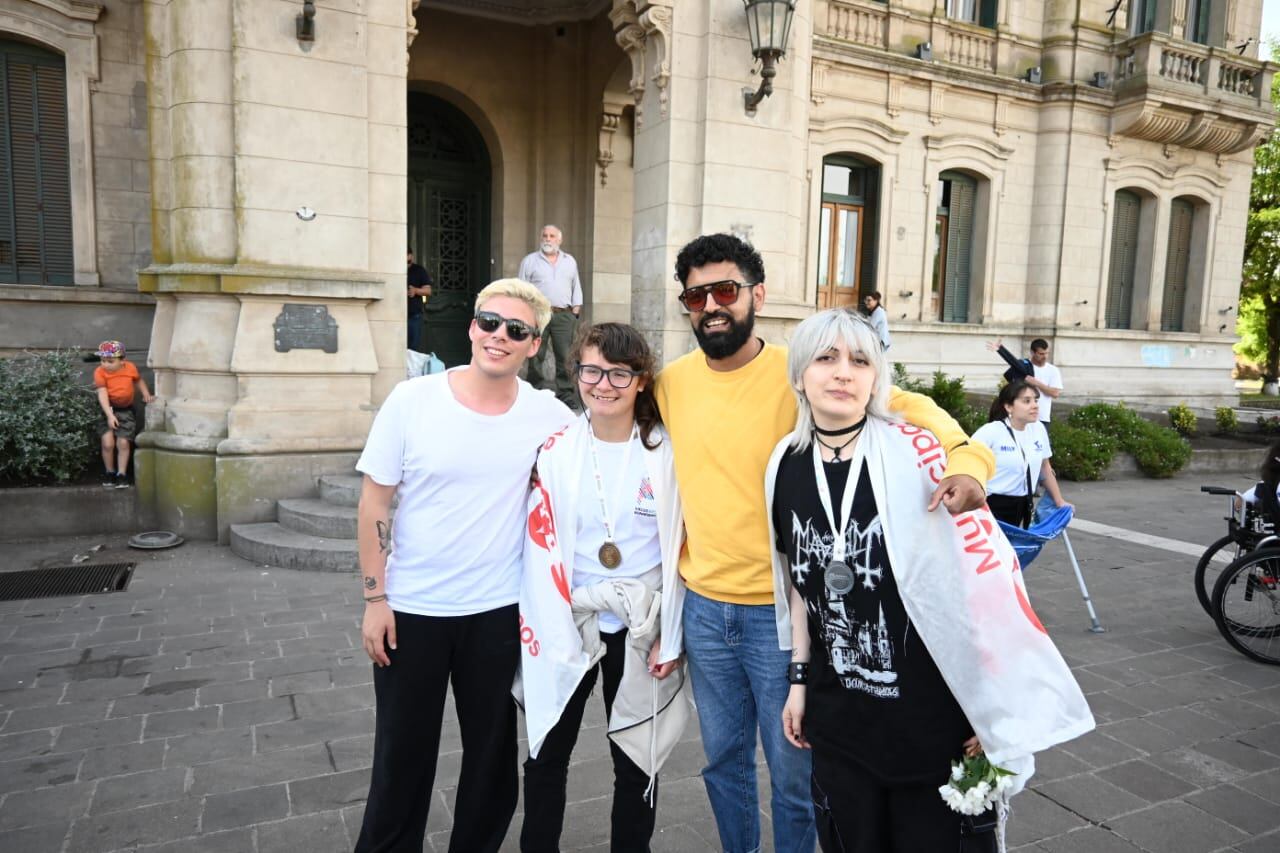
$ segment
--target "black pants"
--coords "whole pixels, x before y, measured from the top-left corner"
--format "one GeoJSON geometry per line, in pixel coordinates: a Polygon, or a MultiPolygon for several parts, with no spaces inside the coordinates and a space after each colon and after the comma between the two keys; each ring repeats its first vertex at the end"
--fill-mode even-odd
{"type": "Polygon", "coordinates": [[[951,810],[941,798],[937,789],[946,781],[947,768],[941,768],[938,779],[916,784],[884,785],[854,761],[814,750],[812,780],[818,838],[824,853],[993,853],[997,850],[995,813],[991,811],[977,817],[963,816],[951,810]]]}
{"type": "MultiPolygon", "coordinates": [[[[524,797],[525,813],[520,843],[522,853],[558,853],[564,817],[569,760],[578,736],[586,704],[596,682],[598,672],[603,670],[603,689],[606,715],[610,715],[623,671],[627,631],[601,635],[608,650],[599,665],[587,673],[568,703],[560,719],[545,739],[536,759],[530,758],[524,763],[524,797]]],[[[649,778],[620,748],[609,741],[614,771],[614,788],[611,818],[611,853],[647,853],[655,825],[655,809],[644,800],[649,778]]],[[[656,783],[653,800],[656,806],[656,783]]]]}
{"type": "Polygon", "coordinates": [[[396,613],[397,650],[386,649],[392,665],[373,669],[377,716],[371,785],[356,853],[421,853],[434,783],[447,687],[452,684],[463,749],[449,849],[452,853],[486,853],[500,849],[518,799],[516,711],[510,691],[519,658],[517,605],[462,617],[435,617],[396,613]]]}
{"type": "Polygon", "coordinates": [[[990,510],[997,519],[1006,523],[1026,529],[1031,522],[1032,499],[1025,495],[1015,496],[1011,495],[989,494],[987,498],[987,503],[990,510]]]}

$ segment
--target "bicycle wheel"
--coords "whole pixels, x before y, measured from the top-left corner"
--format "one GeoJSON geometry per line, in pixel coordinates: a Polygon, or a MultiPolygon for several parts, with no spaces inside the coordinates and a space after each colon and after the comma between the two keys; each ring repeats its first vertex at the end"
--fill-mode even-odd
{"type": "Polygon", "coordinates": [[[1240,548],[1234,537],[1228,534],[1210,545],[1199,559],[1194,572],[1194,582],[1197,598],[1206,613],[1212,616],[1211,598],[1217,580],[1226,564],[1212,559],[1225,550],[1231,561],[1240,557],[1240,548]]]}
{"type": "Polygon", "coordinates": [[[1219,631],[1232,646],[1250,658],[1269,664],[1280,665],[1280,548],[1265,548],[1241,556],[1225,568],[1217,580],[1212,597],[1213,614],[1219,631]]]}

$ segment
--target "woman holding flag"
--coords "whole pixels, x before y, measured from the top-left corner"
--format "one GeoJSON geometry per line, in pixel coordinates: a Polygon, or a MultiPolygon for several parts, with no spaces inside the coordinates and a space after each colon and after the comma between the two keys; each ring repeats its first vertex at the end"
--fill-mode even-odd
{"type": "Polygon", "coordinates": [[[994,851],[1007,797],[1022,787],[1033,771],[1032,753],[1085,733],[1095,725],[1081,691],[1030,608],[1012,550],[987,510],[952,515],[927,512],[927,503],[946,463],[944,450],[931,433],[890,418],[888,369],[878,337],[868,321],[845,309],[831,309],[804,320],[793,333],[787,368],[800,407],[796,430],[777,445],[765,478],[774,541],[774,588],[780,646],[793,652],[788,674],[792,687],[782,718],[785,734],[795,745],[813,750],[812,785],[820,843],[825,851],[994,851]],[[1009,774],[994,797],[979,797],[965,815],[943,799],[955,760],[983,752],[1009,774]]]}
{"type": "Polygon", "coordinates": [[[565,807],[568,766],[590,693],[601,677],[614,770],[614,794],[611,816],[611,851],[647,853],[654,829],[658,769],[676,744],[690,715],[688,692],[678,661],[682,650],[681,617],[684,588],[676,569],[683,540],[683,520],[669,441],[661,425],[653,395],[654,359],[641,333],[625,324],[603,323],[583,329],[568,356],[585,409],[583,416],[547,439],[539,455],[530,511],[521,596],[522,670],[516,693],[523,698],[530,756],[524,767],[524,821],[520,840],[522,853],[558,852],[565,807]]]}

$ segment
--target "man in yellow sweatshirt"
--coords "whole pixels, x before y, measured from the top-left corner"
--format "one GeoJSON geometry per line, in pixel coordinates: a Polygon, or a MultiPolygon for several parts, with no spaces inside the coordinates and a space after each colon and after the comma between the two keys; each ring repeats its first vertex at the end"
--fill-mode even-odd
{"type": "MultiPolygon", "coordinates": [[[[788,692],[788,654],[778,648],[764,484],[766,466],[775,444],[795,427],[796,407],[787,376],[787,350],[754,336],[754,318],[766,300],[762,257],[749,245],[731,235],[703,235],[685,246],[677,257],[676,274],[699,348],[673,362],[658,376],[654,392],[671,437],[688,538],[679,569],[688,589],[683,612],[684,649],[688,659],[708,763],[702,773],[725,853],[751,853],[761,847],[755,764],[757,727],[771,778],[771,815],[777,853],[813,853],[816,839],[808,752],[792,746],[782,734],[781,714],[788,692]]],[[[980,507],[994,463],[990,450],[969,440],[957,423],[927,397],[893,389],[889,409],[908,422],[932,430],[949,452],[949,466],[930,504],[957,513],[980,507]]]]}

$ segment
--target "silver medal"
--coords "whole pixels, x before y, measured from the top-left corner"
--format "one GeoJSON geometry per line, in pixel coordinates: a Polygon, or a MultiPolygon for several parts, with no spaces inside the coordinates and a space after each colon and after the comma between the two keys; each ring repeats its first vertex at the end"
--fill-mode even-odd
{"type": "Polygon", "coordinates": [[[853,588],[855,577],[853,570],[847,563],[840,561],[831,561],[825,568],[825,584],[828,591],[835,595],[845,595],[853,588]]]}

